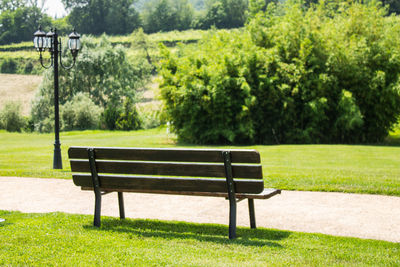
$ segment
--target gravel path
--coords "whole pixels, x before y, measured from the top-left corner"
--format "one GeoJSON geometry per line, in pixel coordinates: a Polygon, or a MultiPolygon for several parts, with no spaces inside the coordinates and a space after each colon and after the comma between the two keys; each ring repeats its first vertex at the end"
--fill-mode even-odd
{"type": "MultiPolygon", "coordinates": [[[[295,231],[384,240],[394,242],[400,242],[400,197],[335,193],[283,191],[281,195],[276,196],[268,200],[255,200],[255,207],[257,226],[261,227],[295,231]]],[[[0,210],[12,210],[24,212],[44,213],[56,211],[79,214],[93,214],[94,202],[94,196],[93,192],[82,191],[73,184],[72,180],[10,177],[0,177],[0,210]]],[[[126,216],[130,218],[142,218],[207,223],[228,224],[228,202],[222,198],[125,193],[125,202],[126,216]]],[[[103,196],[102,215],[118,217],[118,204],[116,193],[103,196]]],[[[238,202],[238,226],[249,226],[247,202],[238,202]]]]}

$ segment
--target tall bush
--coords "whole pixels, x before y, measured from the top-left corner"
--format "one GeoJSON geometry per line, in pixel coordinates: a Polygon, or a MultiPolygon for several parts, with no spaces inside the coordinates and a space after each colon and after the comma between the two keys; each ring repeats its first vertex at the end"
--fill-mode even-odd
{"type": "Polygon", "coordinates": [[[306,10],[299,1],[287,1],[281,5],[270,4],[264,12],[259,0],[250,1],[251,19],[243,33],[239,31],[228,36],[223,33],[209,37],[193,49],[182,49],[173,54],[165,50],[161,73],[163,78],[161,89],[166,106],[166,111],[179,138],[184,141],[198,143],[320,143],[377,142],[385,137],[400,113],[400,48],[400,28],[399,19],[393,16],[387,17],[386,12],[376,1],[366,4],[332,1],[322,2],[306,10]]]}
{"type": "Polygon", "coordinates": [[[62,113],[61,112],[62,126],[62,130],[76,130],[95,129],[99,127],[100,120],[103,109],[95,105],[89,97],[87,93],[80,92],[75,95],[72,100],[67,102],[61,107],[62,113]]]}
{"type": "Polygon", "coordinates": [[[163,80],[160,85],[162,97],[165,101],[166,110],[180,139],[187,142],[202,143],[238,143],[252,140],[254,133],[253,128],[253,122],[250,116],[249,106],[255,101],[250,93],[250,88],[243,76],[241,71],[246,59],[246,51],[235,41],[245,37],[240,33],[231,31],[229,35],[224,32],[203,41],[199,49],[184,49],[180,52],[186,55],[182,58],[178,58],[164,49],[161,73],[163,80]]]}
{"type": "Polygon", "coordinates": [[[8,73],[13,74],[17,72],[17,64],[15,60],[11,58],[7,58],[1,63],[0,68],[0,72],[3,73],[8,73]]]}
{"type": "Polygon", "coordinates": [[[21,110],[22,108],[20,103],[16,102],[7,102],[3,108],[0,112],[0,129],[4,129],[10,132],[21,132],[22,130],[26,125],[27,124],[27,120],[22,116],[21,110]]]}
{"type": "Polygon", "coordinates": [[[116,129],[119,130],[126,130],[124,131],[131,130],[136,130],[141,128],[141,123],[136,107],[133,102],[129,99],[126,99],[124,104],[123,106],[123,110],[120,114],[116,122],[116,129]]]}

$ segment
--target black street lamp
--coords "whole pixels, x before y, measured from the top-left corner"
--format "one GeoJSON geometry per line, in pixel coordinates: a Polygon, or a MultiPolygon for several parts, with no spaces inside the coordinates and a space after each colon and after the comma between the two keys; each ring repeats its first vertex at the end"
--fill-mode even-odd
{"type": "Polygon", "coordinates": [[[80,47],[80,35],[74,30],[69,36],[68,46],[70,50],[73,57],[73,61],[72,65],[67,67],[62,64],[62,54],[61,39],[58,38],[57,29],[51,30],[47,34],[41,30],[40,26],[38,30],[34,34],[34,45],[40,55],[40,62],[42,66],[47,69],[53,67],[54,73],[54,95],[55,117],[55,139],[54,148],[53,165],[53,169],[62,169],[61,146],[59,138],[59,91],[58,74],[59,62],[61,67],[65,69],[71,69],[75,64],[77,55],[79,51],[80,47]],[[51,55],[51,61],[49,65],[45,66],[43,62],[42,54],[47,48],[51,55]]]}

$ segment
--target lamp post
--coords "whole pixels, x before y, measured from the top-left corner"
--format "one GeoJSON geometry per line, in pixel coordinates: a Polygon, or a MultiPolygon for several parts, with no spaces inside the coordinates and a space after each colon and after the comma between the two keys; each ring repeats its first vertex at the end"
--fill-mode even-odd
{"type": "Polygon", "coordinates": [[[73,59],[73,63],[69,66],[64,66],[62,63],[62,52],[61,39],[58,38],[57,29],[51,30],[47,34],[41,30],[40,26],[38,30],[34,34],[34,45],[39,53],[40,62],[42,66],[46,69],[53,67],[54,73],[54,89],[55,133],[55,138],[53,160],[53,169],[62,169],[61,146],[59,138],[59,88],[58,77],[59,63],[63,69],[71,69],[75,64],[76,60],[80,47],[80,35],[74,30],[69,36],[68,46],[71,52],[73,59]],[[49,65],[45,66],[43,62],[42,54],[47,48],[51,55],[51,61],[49,65]]]}

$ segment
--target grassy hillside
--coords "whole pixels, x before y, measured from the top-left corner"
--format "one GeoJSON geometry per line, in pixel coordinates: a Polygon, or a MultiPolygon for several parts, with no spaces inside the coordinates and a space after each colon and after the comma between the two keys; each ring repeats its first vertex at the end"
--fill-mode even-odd
{"type": "MultiPolygon", "coordinates": [[[[7,45],[0,45],[0,73],[2,72],[1,67],[3,63],[8,60],[13,60],[17,65],[16,70],[11,73],[26,74],[39,74],[43,71],[38,60],[39,56],[36,50],[35,50],[32,42],[22,42],[22,43],[7,45]],[[32,65],[34,68],[27,68],[27,65],[32,65]]],[[[174,47],[179,43],[193,43],[198,41],[201,37],[209,31],[197,30],[189,30],[187,31],[175,31],[162,33],[158,33],[147,35],[149,41],[153,47],[149,51],[152,56],[157,56],[158,52],[157,44],[162,43],[169,47],[174,47]]],[[[136,56],[140,52],[140,48],[134,46],[135,36],[134,34],[123,36],[111,36],[109,37],[112,44],[117,45],[122,45],[128,49],[127,54],[132,58],[136,56]]],[[[47,61],[49,57],[49,53],[42,53],[47,61]]],[[[62,42],[66,43],[66,38],[64,37],[62,42]]],[[[99,42],[101,37],[95,37],[99,42]]]]}
{"type": "Polygon", "coordinates": [[[35,95],[36,90],[42,79],[42,76],[28,75],[18,75],[4,74],[0,74],[0,110],[3,108],[4,104],[10,101],[16,101],[22,104],[22,111],[24,115],[28,115],[30,111],[31,106],[31,102],[35,95]]]}

